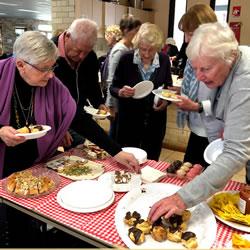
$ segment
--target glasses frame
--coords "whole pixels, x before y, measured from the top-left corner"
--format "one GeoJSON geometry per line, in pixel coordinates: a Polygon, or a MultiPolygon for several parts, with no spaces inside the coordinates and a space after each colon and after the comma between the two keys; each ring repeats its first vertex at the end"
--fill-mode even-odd
{"type": "Polygon", "coordinates": [[[46,73],[53,72],[54,71],[57,66],[58,68],[58,64],[57,63],[53,66],[50,68],[46,68],[42,69],[32,64],[27,61],[23,60],[24,62],[32,67],[42,73],[46,73]]]}

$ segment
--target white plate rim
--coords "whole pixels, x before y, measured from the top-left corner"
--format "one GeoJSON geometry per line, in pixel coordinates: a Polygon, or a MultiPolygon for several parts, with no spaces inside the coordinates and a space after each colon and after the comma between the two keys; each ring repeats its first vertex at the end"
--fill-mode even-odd
{"type": "Polygon", "coordinates": [[[108,112],[105,114],[97,114],[98,110],[98,109],[93,108],[95,107],[88,106],[84,106],[84,108],[85,112],[91,115],[95,118],[100,119],[104,119],[108,117],[109,115],[110,117],[110,112],[108,112]]]}
{"type": "Polygon", "coordinates": [[[138,88],[138,86],[142,85],[147,83],[148,86],[146,87],[148,88],[147,91],[146,90],[143,94],[135,96],[134,94],[133,98],[136,99],[140,99],[145,97],[151,93],[154,87],[154,85],[152,81],[146,80],[144,80],[136,84],[133,88],[134,89],[138,88]]]}
{"type": "MultiPolygon", "coordinates": [[[[125,244],[128,248],[137,249],[148,249],[151,247],[147,247],[147,239],[144,244],[139,245],[135,245],[128,237],[127,233],[123,233],[125,227],[126,227],[123,221],[125,214],[128,210],[126,208],[126,203],[133,202],[137,199],[133,196],[140,195],[145,187],[155,186],[159,186],[159,190],[162,191],[164,196],[170,195],[176,192],[180,187],[173,184],[167,183],[148,183],[150,184],[145,184],[140,187],[142,188],[135,189],[125,194],[118,204],[115,213],[115,223],[117,231],[119,235],[125,244]],[[171,192],[167,194],[166,191],[170,191],[171,188],[171,192]],[[162,190],[163,188],[166,184],[165,189],[167,190],[162,190]]],[[[203,202],[192,208],[192,211],[198,210],[198,214],[200,209],[206,209],[206,213],[209,217],[209,226],[210,230],[209,234],[204,234],[207,238],[204,241],[202,246],[198,246],[204,249],[209,249],[213,244],[216,238],[217,226],[216,221],[214,215],[212,211],[205,202],[203,202]]],[[[150,248],[167,249],[167,242],[168,242],[171,244],[175,244],[168,249],[186,249],[181,244],[168,241],[163,242],[155,242],[156,246],[150,248]]],[[[143,208],[145,208],[145,204],[142,204],[143,208]]],[[[139,212],[141,211],[136,211],[139,212]]]]}
{"type": "MultiPolygon", "coordinates": [[[[152,93],[162,99],[167,100],[173,102],[179,102],[182,100],[178,99],[170,98],[171,97],[166,97],[162,96],[161,91],[162,93],[163,89],[156,89],[152,91],[152,93]]],[[[174,93],[175,91],[168,90],[169,92],[173,92],[174,93]]]]}
{"type": "MultiPolygon", "coordinates": [[[[215,214],[214,214],[216,218],[225,224],[231,227],[239,230],[245,232],[250,233],[250,226],[248,226],[234,222],[225,220],[217,215],[215,214]]],[[[207,200],[207,203],[209,203],[212,199],[214,195],[221,193],[229,193],[233,194],[235,193],[239,193],[239,191],[235,191],[231,190],[232,191],[224,191],[218,192],[216,193],[207,200]]]]}
{"type": "Polygon", "coordinates": [[[39,125],[43,127],[43,130],[41,131],[39,131],[31,133],[20,133],[14,134],[17,136],[21,136],[26,138],[27,140],[32,139],[36,139],[42,137],[47,134],[48,131],[51,130],[51,126],[47,125],[39,125]]]}
{"type": "MultiPolygon", "coordinates": [[[[111,183],[112,189],[115,192],[124,192],[122,193],[130,191],[130,189],[133,189],[133,187],[132,187],[128,184],[115,184],[117,185],[111,183]],[[119,187],[121,188],[115,188],[118,187],[120,186],[118,185],[123,185],[121,186],[119,187]]],[[[114,174],[115,171],[110,171],[112,172],[107,172],[103,174],[100,177],[99,175],[98,181],[103,182],[104,182],[105,179],[106,178],[111,178],[111,175],[114,174]],[[103,178],[104,180],[102,180],[103,178]]],[[[132,180],[133,176],[137,179],[138,179],[138,183],[135,184],[139,186],[140,186],[142,182],[141,178],[138,178],[134,175],[136,174],[131,173],[131,178],[132,180]]]]}
{"type": "MultiPolygon", "coordinates": [[[[215,140],[210,143],[209,144],[205,149],[203,155],[203,156],[205,160],[208,164],[212,164],[213,161],[209,158],[208,157],[208,152],[211,148],[212,147],[216,144],[222,142],[220,143],[224,144],[224,141],[220,138],[219,138],[215,140]]],[[[217,158],[219,155],[216,157],[217,158]]]]}
{"type": "Polygon", "coordinates": [[[121,149],[125,152],[133,154],[135,157],[136,158],[136,157],[135,153],[131,152],[129,152],[130,150],[134,151],[133,150],[141,151],[141,153],[146,154],[146,157],[142,158],[144,159],[138,159],[140,160],[137,159],[139,162],[139,164],[142,164],[146,162],[147,161],[147,152],[144,150],[140,148],[134,147],[124,147],[121,149]],[[127,151],[128,149],[129,151],[127,151]]]}

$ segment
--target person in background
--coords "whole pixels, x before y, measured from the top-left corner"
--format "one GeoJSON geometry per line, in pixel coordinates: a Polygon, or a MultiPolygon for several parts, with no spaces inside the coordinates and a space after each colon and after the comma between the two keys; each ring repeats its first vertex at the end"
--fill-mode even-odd
{"type": "Polygon", "coordinates": [[[0,45],[0,60],[3,59],[5,59],[11,55],[8,56],[8,54],[4,52],[2,47],[0,45]]]}
{"type": "MultiPolygon", "coordinates": [[[[87,114],[84,110],[84,106],[89,105],[89,101],[95,108],[108,110],[105,106],[98,80],[98,71],[99,69],[97,57],[93,50],[97,37],[97,26],[95,22],[89,19],[81,18],[73,21],[69,28],[58,37],[55,38],[54,41],[58,47],[59,53],[59,57],[57,61],[58,66],[55,70],[56,75],[69,90],[77,105],[77,109],[76,114],[70,127],[73,134],[79,141],[73,145],[80,144],[86,138],[105,150],[120,163],[131,171],[139,172],[140,170],[138,162],[133,155],[122,151],[121,147],[117,143],[110,139],[103,129],[93,120],[91,115],[87,114]]],[[[72,137],[68,133],[68,135],[64,142],[66,146],[72,144],[72,137]]]]}
{"type": "MultiPolygon", "coordinates": [[[[193,164],[199,163],[204,167],[208,166],[203,156],[204,151],[210,142],[218,138],[221,130],[223,129],[223,122],[219,121],[215,118],[211,109],[211,104],[215,97],[216,89],[209,89],[202,81],[200,84],[195,75],[195,72],[188,60],[184,71],[184,75],[181,88],[181,92],[182,96],[180,96],[181,102],[175,103],[175,104],[179,109],[177,112],[177,123],[178,127],[183,129],[186,124],[187,123],[191,131],[184,157],[184,162],[190,162],[193,164]]],[[[210,6],[205,4],[198,4],[193,6],[184,14],[179,22],[179,28],[184,32],[185,38],[185,42],[189,43],[192,37],[194,30],[204,23],[216,22],[217,18],[214,12],[210,6]]]]}
{"type": "Polygon", "coordinates": [[[214,109],[217,119],[221,119],[225,124],[224,131],[224,147],[223,151],[209,167],[201,174],[181,188],[178,192],[155,203],[152,207],[148,217],[153,222],[161,216],[167,218],[175,213],[179,214],[185,209],[194,206],[199,203],[206,200],[211,195],[223,189],[232,176],[245,166],[250,157],[250,117],[248,113],[250,105],[250,87],[249,83],[250,79],[250,48],[246,46],[238,46],[238,43],[233,32],[227,24],[213,23],[201,24],[195,31],[187,48],[187,56],[195,72],[197,79],[205,84],[212,89],[217,88],[216,98],[212,108],[214,109]]]}
{"type": "Polygon", "coordinates": [[[110,52],[113,47],[122,37],[122,34],[119,25],[111,25],[107,27],[105,31],[105,40],[107,41],[108,51],[106,55],[98,58],[100,66],[101,80],[102,94],[103,92],[104,98],[106,100],[108,88],[107,85],[108,72],[109,56],[110,52]]]}
{"type": "Polygon", "coordinates": [[[107,95],[106,104],[109,108],[111,114],[110,121],[110,129],[109,134],[111,138],[115,139],[116,137],[116,128],[117,122],[116,118],[117,110],[117,100],[110,93],[109,89],[112,83],[114,75],[115,70],[120,59],[123,54],[133,48],[132,40],[137,32],[141,24],[140,20],[136,19],[131,15],[126,15],[120,20],[120,24],[119,26],[122,33],[122,39],[117,43],[115,45],[112,49],[108,58],[108,73],[107,82],[108,88],[107,95]]]}
{"type": "Polygon", "coordinates": [[[111,94],[118,99],[117,132],[117,141],[123,146],[139,147],[146,151],[149,159],[158,160],[160,155],[162,145],[162,141],[164,137],[166,128],[166,109],[168,102],[160,99],[154,102],[155,95],[151,93],[140,99],[134,99],[135,90],[133,88],[137,83],[146,80],[152,81],[155,89],[162,87],[166,88],[172,84],[172,80],[170,70],[170,64],[169,57],[160,52],[163,45],[163,34],[157,25],[149,23],[143,23],[133,41],[135,49],[126,53],[121,57],[116,69],[112,84],[110,88],[111,94]]]}
{"type": "MultiPolygon", "coordinates": [[[[47,39],[44,35],[37,31],[27,31],[18,37],[14,44],[13,50],[14,56],[0,61],[0,163],[0,178],[6,177],[14,172],[26,169],[37,163],[45,161],[54,154],[61,143],[74,117],[76,109],[76,105],[68,90],[54,74],[53,70],[55,69],[57,57],[57,49],[53,42],[47,39]],[[29,124],[48,125],[52,128],[45,136],[37,139],[27,140],[21,136],[15,136],[19,132],[16,130],[29,124]]],[[[7,212],[7,219],[9,230],[9,247],[21,247],[34,246],[38,240],[39,235],[35,235],[37,231],[29,217],[14,209],[8,207],[7,212]],[[28,243],[24,233],[30,235],[30,240],[28,243]]],[[[5,211],[1,210],[1,214],[5,211]]]]}
{"type": "Polygon", "coordinates": [[[176,44],[175,40],[171,37],[170,37],[166,39],[165,44],[162,50],[162,52],[169,56],[170,57],[170,61],[173,57],[176,57],[178,53],[179,52],[177,47],[176,44]]]}

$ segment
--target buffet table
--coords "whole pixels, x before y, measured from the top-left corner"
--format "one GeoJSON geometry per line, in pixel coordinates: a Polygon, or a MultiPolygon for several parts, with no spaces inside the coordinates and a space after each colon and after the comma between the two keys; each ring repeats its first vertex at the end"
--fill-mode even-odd
{"type": "MultiPolygon", "coordinates": [[[[112,205],[105,209],[97,212],[89,213],[77,213],[69,211],[61,207],[56,201],[56,197],[59,190],[66,185],[73,181],[63,177],[60,177],[61,181],[59,187],[53,192],[45,196],[38,198],[26,199],[13,197],[3,190],[2,184],[0,187],[0,201],[40,220],[93,245],[97,247],[126,247],[126,246],[118,235],[115,224],[115,210],[119,201],[124,195],[124,193],[115,193],[115,199],[112,205]]],[[[242,232],[228,226],[217,220],[217,230],[216,239],[213,244],[212,248],[223,248],[227,247],[233,232],[242,233],[242,232]]],[[[116,170],[120,169],[118,164],[111,158],[100,161],[105,167],[105,172],[116,170]]],[[[156,169],[163,171],[167,168],[168,164],[165,162],[157,162],[149,160],[141,166],[143,167],[148,165],[156,169]]],[[[181,186],[181,185],[185,184],[185,181],[177,178],[170,177],[166,177],[160,182],[173,184],[181,186]]],[[[239,190],[242,184],[234,181],[230,181],[225,188],[225,190],[239,190]]],[[[78,156],[81,156],[81,150],[74,149],[71,153],[78,156]]],[[[40,167],[45,166],[44,164],[40,164],[33,167],[40,167]]]]}

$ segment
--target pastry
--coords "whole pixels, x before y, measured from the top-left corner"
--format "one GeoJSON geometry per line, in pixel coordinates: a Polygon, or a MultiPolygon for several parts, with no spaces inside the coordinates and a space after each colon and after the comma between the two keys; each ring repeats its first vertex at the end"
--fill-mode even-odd
{"type": "Polygon", "coordinates": [[[134,226],[139,229],[145,234],[149,234],[151,230],[152,226],[152,225],[148,220],[140,219],[139,220],[135,222],[134,226]]]}
{"type": "Polygon", "coordinates": [[[161,226],[154,226],[152,229],[151,234],[152,238],[157,241],[161,242],[166,240],[167,238],[167,232],[165,228],[161,226]]]}
{"type": "Polygon", "coordinates": [[[174,242],[181,242],[182,232],[178,230],[178,228],[171,227],[167,229],[167,239],[174,242]]]}
{"type": "Polygon", "coordinates": [[[166,169],[167,173],[170,173],[175,174],[178,169],[180,169],[181,165],[182,167],[182,162],[178,160],[177,160],[173,162],[172,162],[168,168],[166,169]]]}
{"type": "Polygon", "coordinates": [[[128,230],[128,235],[131,240],[137,245],[138,245],[142,244],[145,240],[145,236],[143,232],[140,229],[133,227],[128,230]]]}
{"type": "Polygon", "coordinates": [[[137,220],[138,221],[141,217],[141,215],[135,211],[131,214],[131,212],[127,212],[124,219],[125,224],[130,225],[128,226],[133,226],[137,220]]]}
{"type": "Polygon", "coordinates": [[[131,173],[123,171],[115,171],[114,178],[115,185],[116,184],[127,184],[131,179],[131,173]]]}
{"type": "Polygon", "coordinates": [[[184,246],[189,249],[192,249],[197,248],[198,245],[197,240],[195,233],[188,231],[184,233],[182,233],[181,241],[183,245],[184,246]]]}
{"type": "Polygon", "coordinates": [[[26,126],[23,127],[19,129],[17,129],[18,133],[30,133],[30,129],[26,126]]]}

